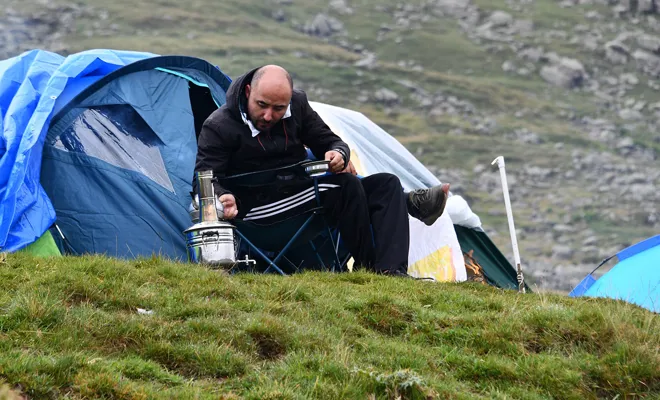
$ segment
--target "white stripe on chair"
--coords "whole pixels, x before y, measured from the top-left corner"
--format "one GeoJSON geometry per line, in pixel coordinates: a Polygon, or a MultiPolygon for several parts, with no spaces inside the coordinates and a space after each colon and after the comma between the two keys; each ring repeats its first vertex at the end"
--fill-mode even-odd
{"type": "MultiPolygon", "coordinates": [[[[276,215],[289,210],[307,202],[315,198],[314,188],[312,187],[297,194],[284,199],[277,202],[266,205],[253,208],[246,214],[245,221],[249,220],[260,219],[276,215]]],[[[340,187],[339,185],[329,184],[319,184],[319,191],[322,192],[334,188],[340,187]]]]}

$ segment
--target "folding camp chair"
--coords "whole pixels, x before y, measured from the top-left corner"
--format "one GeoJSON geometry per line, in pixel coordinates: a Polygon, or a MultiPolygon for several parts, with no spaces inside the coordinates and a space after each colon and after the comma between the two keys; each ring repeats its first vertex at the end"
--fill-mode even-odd
{"type": "Polygon", "coordinates": [[[241,242],[245,242],[248,251],[253,251],[263,259],[267,265],[265,272],[275,271],[285,276],[284,261],[296,271],[302,266],[319,265],[323,268],[335,272],[343,271],[350,256],[341,244],[338,233],[324,217],[324,213],[321,203],[318,176],[310,175],[309,169],[310,161],[304,161],[284,167],[218,178],[220,184],[237,195],[239,202],[241,198],[240,192],[247,193],[276,188],[278,184],[288,182],[309,183],[309,187],[313,186],[315,205],[311,208],[282,220],[265,224],[244,218],[231,220],[236,228],[236,233],[241,242]],[[316,260],[309,260],[311,254],[316,260]]]}

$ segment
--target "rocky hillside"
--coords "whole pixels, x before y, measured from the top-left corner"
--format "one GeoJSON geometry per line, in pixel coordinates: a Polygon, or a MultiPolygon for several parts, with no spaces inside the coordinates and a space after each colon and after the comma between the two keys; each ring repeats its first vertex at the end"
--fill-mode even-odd
{"type": "Polygon", "coordinates": [[[499,248],[512,259],[499,177],[489,163],[500,154],[505,157],[523,264],[528,277],[541,287],[567,291],[600,260],[637,241],[660,232],[660,82],[660,5],[654,0],[426,0],[418,1],[310,0],[224,1],[196,0],[184,7],[177,1],[145,0],[137,4],[122,0],[111,3],[89,0],[73,3],[66,0],[9,0],[10,5],[0,11],[0,59],[37,47],[65,53],[101,47],[194,55],[208,59],[233,76],[257,64],[276,62],[291,69],[297,86],[307,90],[312,99],[360,110],[397,137],[443,181],[451,182],[453,191],[466,198],[499,248]]]}

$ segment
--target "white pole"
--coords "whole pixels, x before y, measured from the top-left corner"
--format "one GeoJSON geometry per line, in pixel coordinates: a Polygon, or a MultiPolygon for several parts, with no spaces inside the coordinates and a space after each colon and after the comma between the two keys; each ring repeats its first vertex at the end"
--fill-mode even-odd
{"type": "Polygon", "coordinates": [[[497,163],[500,173],[507,216],[511,239],[514,256],[517,272],[517,278],[519,286],[518,288],[520,293],[525,293],[524,279],[521,264],[515,229],[510,200],[505,168],[505,164],[503,156],[498,156],[490,165],[494,165],[497,163]]]}

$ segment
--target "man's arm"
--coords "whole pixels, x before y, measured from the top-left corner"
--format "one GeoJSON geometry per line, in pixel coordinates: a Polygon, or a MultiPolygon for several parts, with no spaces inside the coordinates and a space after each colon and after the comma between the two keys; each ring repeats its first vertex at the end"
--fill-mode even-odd
{"type": "MultiPolygon", "coordinates": [[[[213,123],[208,120],[203,125],[198,140],[198,144],[195,168],[195,172],[206,170],[212,170],[215,178],[220,178],[226,176],[226,172],[231,158],[232,148],[228,135],[224,135],[215,127],[213,123]]],[[[224,194],[231,194],[231,192],[224,188],[218,183],[214,181],[214,193],[218,197],[224,194]]],[[[195,177],[193,177],[193,193],[197,194],[197,183],[195,177]]]]}
{"type": "MultiPolygon", "coordinates": [[[[215,178],[225,177],[234,147],[231,144],[231,138],[228,134],[223,135],[221,130],[217,129],[211,121],[207,120],[203,125],[198,140],[198,150],[196,160],[195,172],[205,170],[212,170],[215,178]]],[[[215,195],[223,205],[225,219],[232,219],[238,215],[236,200],[232,193],[221,186],[218,182],[214,181],[213,183],[215,195]]],[[[193,196],[197,191],[197,182],[193,177],[193,196]]]]}
{"type": "Polygon", "coordinates": [[[350,150],[348,145],[337,135],[331,130],[318,114],[310,105],[304,92],[302,92],[303,99],[302,104],[302,119],[303,123],[301,133],[301,138],[304,144],[309,147],[314,155],[319,159],[324,159],[327,152],[332,151],[336,151],[341,154],[344,164],[341,168],[342,170],[347,166],[350,159],[350,150]]]}

